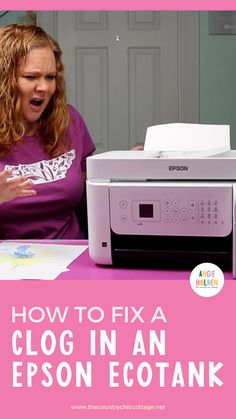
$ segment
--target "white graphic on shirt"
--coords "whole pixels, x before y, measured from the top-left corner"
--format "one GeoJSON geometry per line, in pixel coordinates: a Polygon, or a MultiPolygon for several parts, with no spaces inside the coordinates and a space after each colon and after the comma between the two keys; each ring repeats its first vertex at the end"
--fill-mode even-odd
{"type": "Polygon", "coordinates": [[[50,160],[44,160],[30,164],[20,164],[17,166],[6,165],[5,168],[11,169],[12,173],[11,177],[18,177],[24,175],[31,179],[34,184],[39,184],[57,181],[66,177],[66,174],[76,156],[75,150],[74,149],[67,152],[62,155],[57,157],[50,160]]]}

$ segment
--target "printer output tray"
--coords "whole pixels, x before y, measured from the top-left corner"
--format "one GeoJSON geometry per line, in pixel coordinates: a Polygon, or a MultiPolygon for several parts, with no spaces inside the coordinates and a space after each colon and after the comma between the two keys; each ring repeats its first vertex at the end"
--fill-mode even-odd
{"type": "Polygon", "coordinates": [[[232,270],[232,233],[225,237],[193,237],[171,236],[119,235],[111,231],[112,260],[114,265],[119,266],[131,266],[147,268],[168,269],[175,269],[179,270],[192,269],[198,264],[206,262],[216,263],[222,270],[232,270]]]}

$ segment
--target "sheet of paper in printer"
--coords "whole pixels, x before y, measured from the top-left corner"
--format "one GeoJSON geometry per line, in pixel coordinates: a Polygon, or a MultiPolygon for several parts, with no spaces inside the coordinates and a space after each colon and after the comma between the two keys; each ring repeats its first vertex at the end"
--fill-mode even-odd
{"type": "Polygon", "coordinates": [[[144,151],[156,151],[156,157],[164,158],[173,157],[207,157],[222,153],[230,150],[230,125],[201,124],[181,123],[171,123],[169,124],[164,124],[148,127],[147,129],[144,147],[144,151]]]}
{"type": "Polygon", "coordinates": [[[89,247],[84,245],[45,244],[21,242],[10,242],[4,241],[0,243],[0,280],[16,280],[25,279],[54,280],[63,272],[69,271],[68,266],[89,247]]]}

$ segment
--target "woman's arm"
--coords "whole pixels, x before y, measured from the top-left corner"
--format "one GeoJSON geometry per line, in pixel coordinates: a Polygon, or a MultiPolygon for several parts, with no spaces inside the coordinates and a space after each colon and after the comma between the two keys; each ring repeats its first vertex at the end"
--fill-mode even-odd
{"type": "Polygon", "coordinates": [[[36,191],[32,189],[29,188],[31,188],[33,184],[31,180],[30,180],[25,176],[21,176],[16,178],[12,178],[10,177],[12,172],[8,169],[6,169],[1,172],[0,173],[0,204],[10,201],[18,197],[24,197],[36,195],[36,191]]]}

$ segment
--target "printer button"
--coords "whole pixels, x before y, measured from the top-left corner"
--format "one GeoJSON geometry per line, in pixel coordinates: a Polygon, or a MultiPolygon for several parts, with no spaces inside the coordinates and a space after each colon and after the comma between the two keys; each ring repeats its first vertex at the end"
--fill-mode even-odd
{"type": "Polygon", "coordinates": [[[192,223],[195,223],[196,221],[196,215],[193,213],[191,213],[189,217],[189,221],[192,223]]]}
{"type": "Polygon", "coordinates": [[[167,207],[171,205],[171,200],[167,199],[164,200],[164,205],[167,207]]]}
{"type": "Polygon", "coordinates": [[[173,203],[174,208],[175,207],[179,206],[179,201],[178,200],[174,200],[173,203]]]}
{"type": "Polygon", "coordinates": [[[186,208],[182,208],[181,211],[182,214],[185,215],[187,214],[188,210],[186,208]]]}
{"type": "Polygon", "coordinates": [[[123,209],[127,208],[128,204],[127,201],[123,200],[119,202],[120,209],[121,208],[123,209]]]}
{"type": "Polygon", "coordinates": [[[121,222],[127,222],[128,220],[128,216],[124,215],[123,214],[120,218],[121,222]]]}
{"type": "Polygon", "coordinates": [[[189,202],[189,206],[191,210],[195,210],[196,208],[196,202],[193,200],[189,202]]]}

